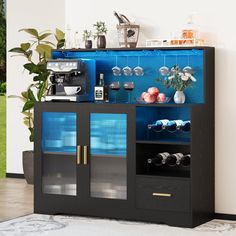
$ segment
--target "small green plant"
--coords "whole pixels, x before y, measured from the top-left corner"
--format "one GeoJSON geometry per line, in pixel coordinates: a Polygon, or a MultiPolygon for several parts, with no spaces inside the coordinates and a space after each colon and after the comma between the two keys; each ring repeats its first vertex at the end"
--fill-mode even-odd
{"type": "Polygon", "coordinates": [[[106,35],[108,30],[107,29],[106,24],[105,26],[105,22],[99,21],[97,22],[95,23],[97,24],[93,24],[93,26],[95,30],[94,38],[96,38],[101,35],[106,35]]]}
{"type": "Polygon", "coordinates": [[[33,75],[33,82],[29,86],[26,91],[22,91],[21,96],[8,96],[11,97],[16,97],[21,99],[24,104],[22,109],[24,123],[28,128],[30,132],[29,140],[32,142],[34,141],[34,125],[33,110],[35,102],[42,101],[47,93],[48,89],[48,79],[49,73],[46,68],[47,60],[51,58],[51,50],[55,48],[58,49],[64,47],[65,39],[65,34],[57,28],[55,34],[51,33],[50,31],[38,32],[38,30],[32,28],[28,28],[19,30],[19,32],[24,32],[28,33],[31,37],[28,42],[21,43],[19,47],[12,48],[9,52],[15,53],[25,58],[27,62],[23,65],[24,69],[28,71],[29,75],[33,75]],[[50,36],[54,36],[55,40],[49,40],[50,36]],[[53,43],[56,42],[56,44],[53,43]]]}
{"type": "Polygon", "coordinates": [[[83,41],[87,41],[87,40],[91,39],[92,35],[92,31],[90,30],[91,31],[85,30],[83,32],[83,41]]]}
{"type": "Polygon", "coordinates": [[[0,82],[0,95],[3,94],[3,96],[6,92],[6,82],[2,82],[1,84],[0,82]]]}
{"type": "Polygon", "coordinates": [[[172,74],[170,76],[162,78],[158,78],[157,81],[157,82],[161,82],[168,88],[173,88],[177,91],[183,91],[187,88],[192,86],[194,82],[196,82],[195,76],[194,78],[193,75],[189,73],[182,73],[179,67],[180,66],[174,65],[172,69],[171,70],[172,74]]]}

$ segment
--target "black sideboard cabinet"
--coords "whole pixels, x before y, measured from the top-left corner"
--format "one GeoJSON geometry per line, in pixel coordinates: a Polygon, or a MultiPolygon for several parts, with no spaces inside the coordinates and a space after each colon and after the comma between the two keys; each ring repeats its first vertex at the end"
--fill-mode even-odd
{"type": "MultiPolygon", "coordinates": [[[[127,50],[118,49],[90,50],[63,50],[54,52],[54,57],[79,58],[80,53],[83,58],[96,52],[97,68],[98,73],[103,72],[108,79],[114,79],[107,68],[115,65],[110,64],[104,69],[105,58],[115,57],[117,63],[117,54],[121,53],[121,57],[127,57],[126,53],[131,53],[134,61],[137,56],[141,57],[140,53],[144,53],[143,66],[148,65],[148,58],[155,59],[152,53],[156,52],[157,63],[163,64],[163,52],[170,61],[169,68],[175,59],[177,51],[180,62],[191,55],[192,64],[196,70],[196,78],[201,86],[196,89],[198,96],[190,96],[185,104],[166,103],[162,104],[148,104],[138,103],[126,104],[121,101],[117,104],[111,103],[89,103],[43,102],[35,104],[35,163],[34,212],[46,214],[74,214],[78,215],[153,222],[184,227],[194,227],[212,219],[214,215],[214,48],[208,47],[180,48],[133,49],[127,50]],[[191,165],[187,167],[172,167],[162,166],[150,171],[147,167],[147,158],[164,151],[173,152],[191,153],[191,165]],[[191,131],[187,133],[163,131],[159,133],[152,133],[147,130],[147,124],[152,123],[157,119],[174,119],[191,120],[191,131]],[[197,56],[195,65],[195,55],[197,56]]],[[[157,85],[153,76],[147,74],[144,86],[157,85]]],[[[147,73],[154,73],[150,66],[147,73]]],[[[140,80],[144,78],[135,78],[140,80]]]]}

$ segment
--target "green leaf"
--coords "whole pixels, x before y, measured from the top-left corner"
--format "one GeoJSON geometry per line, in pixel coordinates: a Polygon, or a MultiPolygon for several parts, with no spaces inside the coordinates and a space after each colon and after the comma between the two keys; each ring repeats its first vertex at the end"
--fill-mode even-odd
{"type": "Polygon", "coordinates": [[[14,95],[9,95],[8,98],[17,98],[21,100],[21,101],[25,103],[27,100],[26,98],[20,96],[14,95]]]}
{"type": "Polygon", "coordinates": [[[21,93],[22,97],[25,97],[23,98],[28,99],[28,91],[25,91],[21,93]]]}
{"type": "Polygon", "coordinates": [[[58,41],[57,45],[57,49],[60,49],[64,47],[65,43],[65,39],[61,39],[63,40],[58,41]]]}
{"type": "Polygon", "coordinates": [[[25,53],[26,58],[27,57],[30,62],[32,57],[33,52],[34,51],[30,50],[26,52],[25,53]]]}
{"type": "Polygon", "coordinates": [[[31,89],[28,89],[28,99],[35,102],[36,100],[36,99],[31,89]]]}
{"type": "Polygon", "coordinates": [[[41,72],[40,68],[36,65],[33,63],[26,63],[25,65],[24,63],[24,68],[29,71],[29,74],[35,73],[36,74],[40,74],[41,72]]]}
{"type": "Polygon", "coordinates": [[[56,27],[56,32],[55,36],[57,40],[57,41],[61,41],[62,40],[65,38],[65,33],[59,29],[57,28],[56,27]]]}
{"type": "Polygon", "coordinates": [[[45,82],[41,84],[39,89],[38,93],[37,97],[38,95],[38,100],[41,101],[43,96],[44,96],[44,94],[46,91],[47,87],[47,83],[45,82]]]}
{"type": "Polygon", "coordinates": [[[41,41],[42,40],[46,38],[52,34],[50,33],[45,33],[41,35],[40,35],[38,39],[41,41]]]}
{"type": "Polygon", "coordinates": [[[29,43],[21,43],[21,45],[20,45],[22,50],[25,51],[26,51],[30,48],[31,44],[29,43]]]}
{"type": "Polygon", "coordinates": [[[51,53],[52,47],[48,45],[44,44],[39,44],[38,46],[37,44],[36,51],[39,53],[44,57],[48,59],[51,58],[51,53]]]}
{"type": "Polygon", "coordinates": [[[33,108],[34,106],[34,101],[30,100],[28,101],[24,104],[23,110],[22,108],[22,112],[24,112],[33,108]]]}
{"type": "Polygon", "coordinates": [[[26,116],[25,119],[26,117],[29,118],[29,117],[32,118],[33,117],[33,113],[31,112],[22,112],[22,114],[26,116]]]}
{"type": "Polygon", "coordinates": [[[19,32],[23,31],[26,32],[31,35],[38,39],[39,37],[38,31],[36,29],[32,28],[23,28],[25,29],[20,29],[19,32]]]}
{"type": "Polygon", "coordinates": [[[9,52],[20,53],[24,54],[25,52],[22,48],[18,47],[14,48],[13,48],[9,50],[9,52]]]}
{"type": "Polygon", "coordinates": [[[48,44],[54,47],[55,45],[55,44],[49,41],[46,41],[44,40],[40,42],[47,44],[48,44]]]}
{"type": "Polygon", "coordinates": [[[34,142],[34,129],[33,128],[29,128],[30,134],[29,138],[30,142],[34,142]]]}

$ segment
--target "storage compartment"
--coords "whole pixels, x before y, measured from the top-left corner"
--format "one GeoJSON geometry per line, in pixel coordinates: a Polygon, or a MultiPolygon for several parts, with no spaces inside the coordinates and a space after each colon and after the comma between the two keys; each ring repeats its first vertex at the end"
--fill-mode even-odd
{"type": "Polygon", "coordinates": [[[148,159],[152,158],[159,153],[167,152],[171,154],[178,153],[189,154],[190,152],[190,146],[188,145],[178,145],[156,144],[152,144],[138,143],[136,146],[136,151],[137,149],[136,156],[137,154],[136,161],[136,173],[140,175],[150,175],[167,176],[186,177],[190,177],[190,165],[188,166],[183,166],[179,164],[178,164],[174,166],[170,166],[166,164],[163,164],[159,166],[150,166],[148,163],[148,159]]]}
{"type": "Polygon", "coordinates": [[[150,177],[151,176],[144,177],[136,176],[136,204],[137,208],[154,210],[169,211],[175,211],[186,212],[190,211],[190,185],[189,180],[172,178],[150,177]]]}
{"type": "Polygon", "coordinates": [[[167,107],[163,106],[155,107],[149,107],[137,107],[136,112],[136,137],[137,141],[151,141],[179,143],[186,143],[190,142],[191,134],[191,109],[188,107],[167,107]],[[177,126],[176,130],[167,131],[167,124],[163,125],[163,129],[157,131],[154,126],[157,121],[162,121],[164,120],[175,121],[180,123],[190,121],[190,128],[188,131],[184,131],[181,125],[177,126]]]}

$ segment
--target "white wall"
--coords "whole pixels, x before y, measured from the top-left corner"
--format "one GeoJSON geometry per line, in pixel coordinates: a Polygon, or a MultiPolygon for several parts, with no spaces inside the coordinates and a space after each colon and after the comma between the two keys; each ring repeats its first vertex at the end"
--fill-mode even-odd
{"type": "Polygon", "coordinates": [[[236,187],[235,183],[236,175],[235,141],[236,125],[236,94],[235,90],[236,86],[236,81],[234,73],[234,69],[236,65],[236,33],[234,23],[236,21],[235,6],[235,0],[229,0],[225,1],[203,0],[194,1],[186,0],[173,1],[153,0],[138,1],[136,0],[121,0],[117,1],[113,0],[93,1],[66,0],[66,24],[70,24],[73,29],[82,32],[82,30],[90,27],[98,20],[105,21],[109,27],[109,31],[107,36],[108,46],[118,46],[116,35],[116,27],[117,22],[113,14],[114,10],[122,13],[132,20],[141,25],[142,29],[139,45],[145,45],[145,38],[168,37],[173,32],[181,29],[189,12],[195,12],[196,20],[202,35],[211,41],[216,48],[216,113],[216,163],[215,170],[216,176],[215,180],[216,194],[216,204],[215,211],[221,213],[236,214],[236,187]],[[230,127],[226,125],[230,123],[230,127]]]}
{"type": "MultiPolygon", "coordinates": [[[[65,4],[64,0],[19,0],[7,0],[7,51],[12,48],[18,46],[23,42],[27,42],[29,39],[28,35],[22,32],[20,34],[17,30],[24,28],[29,28],[31,27],[39,29],[41,31],[46,30],[50,30],[54,31],[56,27],[60,28],[64,30],[65,14],[65,4]]],[[[22,102],[16,99],[8,98],[7,101],[7,173],[23,173],[22,166],[22,150],[32,150],[32,145],[28,140],[29,133],[25,125],[23,125],[21,112],[22,106],[22,102]]],[[[7,95],[18,95],[27,88],[31,81],[27,72],[23,72],[23,65],[26,61],[21,57],[11,57],[12,54],[8,53],[7,58],[7,79],[8,83],[7,90],[7,95]]]]}
{"type": "MultiPolygon", "coordinates": [[[[53,29],[57,26],[63,28],[64,22],[71,25],[72,29],[82,32],[83,29],[91,27],[94,22],[101,20],[105,21],[109,27],[108,40],[108,46],[117,46],[116,32],[115,26],[117,22],[112,13],[114,9],[128,16],[130,20],[134,20],[142,26],[139,45],[144,45],[146,38],[169,36],[174,31],[179,30],[184,23],[188,12],[196,12],[197,23],[203,35],[210,39],[212,43],[216,48],[216,166],[216,212],[231,214],[236,214],[236,187],[235,182],[236,176],[235,165],[236,167],[235,148],[235,139],[236,125],[235,121],[236,117],[236,92],[235,94],[236,82],[234,72],[236,60],[236,33],[234,27],[234,23],[236,19],[234,4],[233,0],[224,1],[204,0],[193,1],[187,0],[172,1],[154,0],[139,1],[135,0],[121,0],[117,1],[111,0],[96,1],[66,0],[66,7],[64,11],[64,0],[19,0],[8,0],[8,49],[17,45],[25,38],[23,34],[16,31],[22,27],[33,26],[43,29],[53,29]],[[45,11],[43,6],[47,6],[45,11]],[[225,126],[230,123],[230,127],[225,126]],[[66,16],[64,20],[64,13],[66,16]]],[[[7,131],[7,172],[14,173],[22,173],[21,158],[21,151],[33,148],[27,141],[28,133],[22,124],[20,112],[21,108],[21,103],[15,100],[8,99],[8,103],[7,120],[8,124],[7,131]]],[[[8,54],[8,94],[19,94],[31,80],[27,80],[28,75],[22,73],[22,59],[18,58],[10,58],[8,54]]]]}

